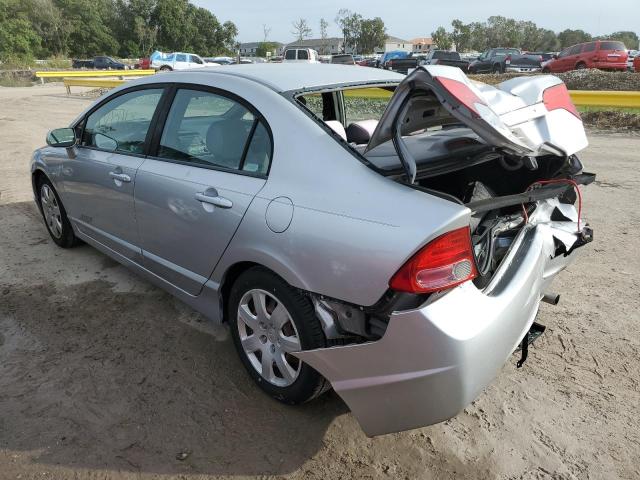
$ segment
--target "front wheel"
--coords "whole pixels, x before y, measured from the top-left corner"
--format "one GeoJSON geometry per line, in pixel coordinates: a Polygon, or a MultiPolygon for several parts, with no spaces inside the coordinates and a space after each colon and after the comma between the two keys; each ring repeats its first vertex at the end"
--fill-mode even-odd
{"type": "Polygon", "coordinates": [[[291,287],[279,277],[260,266],[246,271],[237,279],[232,288],[229,303],[229,322],[235,346],[243,364],[250,375],[262,390],[271,396],[286,404],[300,404],[317,397],[329,388],[328,382],[316,371],[293,355],[294,352],[325,347],[326,341],[320,322],[309,299],[291,287]]]}
{"type": "Polygon", "coordinates": [[[52,239],[57,245],[63,248],[70,248],[76,245],[80,242],[75,235],[64,208],[56,191],[49,179],[45,178],[38,183],[38,199],[45,224],[52,239]]]}
{"type": "Polygon", "coordinates": [[[165,65],[160,68],[160,72],[161,71],[167,72],[172,70],[172,68],[168,66],[165,65]]]}
{"type": "Polygon", "coordinates": [[[493,73],[498,74],[499,74],[503,73],[502,69],[500,65],[495,65],[493,69],[493,73]]]}

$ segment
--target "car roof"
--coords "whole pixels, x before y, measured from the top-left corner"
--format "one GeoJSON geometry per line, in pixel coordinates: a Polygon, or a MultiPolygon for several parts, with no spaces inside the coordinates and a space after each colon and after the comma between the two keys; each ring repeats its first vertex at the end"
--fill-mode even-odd
{"type": "Polygon", "coordinates": [[[198,75],[231,75],[254,81],[270,88],[280,93],[299,90],[312,90],[330,86],[368,84],[396,84],[402,81],[406,76],[391,71],[351,65],[296,63],[286,63],[280,64],[261,63],[257,64],[231,65],[216,67],[206,67],[188,71],[198,75]]]}

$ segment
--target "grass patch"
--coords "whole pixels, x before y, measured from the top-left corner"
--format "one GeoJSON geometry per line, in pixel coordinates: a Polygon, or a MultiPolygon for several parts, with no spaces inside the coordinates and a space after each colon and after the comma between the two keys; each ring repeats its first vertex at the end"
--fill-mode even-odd
{"type": "Polygon", "coordinates": [[[11,76],[0,76],[0,87],[29,87],[33,86],[33,81],[23,78],[11,76]]]}

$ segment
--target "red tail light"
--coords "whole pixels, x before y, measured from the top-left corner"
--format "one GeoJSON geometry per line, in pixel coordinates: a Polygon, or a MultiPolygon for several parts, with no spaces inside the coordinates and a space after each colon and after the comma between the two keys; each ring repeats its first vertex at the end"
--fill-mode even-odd
{"type": "Polygon", "coordinates": [[[471,243],[470,230],[468,226],[447,233],[435,239],[420,250],[399,269],[390,281],[390,286],[393,290],[414,293],[428,293],[443,290],[460,284],[476,277],[477,273],[471,243]]]}
{"type": "Polygon", "coordinates": [[[580,115],[571,99],[565,84],[564,83],[548,88],[543,93],[543,101],[547,110],[552,111],[558,109],[563,109],[568,111],[579,119],[581,119],[580,115]]]}
{"type": "Polygon", "coordinates": [[[476,104],[486,105],[486,103],[481,99],[466,85],[462,82],[445,77],[439,76],[434,78],[458,101],[462,104],[474,114],[476,118],[480,118],[480,115],[476,107],[476,104]]]}
{"type": "Polygon", "coordinates": [[[510,64],[512,59],[511,55],[507,55],[506,59],[505,60],[505,64],[508,65],[510,64]]]}

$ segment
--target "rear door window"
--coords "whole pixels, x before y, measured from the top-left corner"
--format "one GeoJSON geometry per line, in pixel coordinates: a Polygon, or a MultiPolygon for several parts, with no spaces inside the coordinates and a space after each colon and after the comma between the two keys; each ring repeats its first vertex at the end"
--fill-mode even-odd
{"type": "Polygon", "coordinates": [[[308,51],[306,50],[298,50],[298,59],[301,60],[308,60],[309,58],[308,51]]]}
{"type": "Polygon", "coordinates": [[[569,53],[569,55],[576,55],[581,53],[582,49],[582,45],[577,45],[573,47],[572,47],[569,53]]]}
{"type": "Polygon", "coordinates": [[[177,54],[176,57],[176,62],[187,62],[187,55],[185,54],[177,54]]]}
{"type": "Polygon", "coordinates": [[[590,42],[592,43],[587,43],[584,47],[583,52],[591,52],[596,50],[596,43],[594,42],[590,42]]]}
{"type": "Polygon", "coordinates": [[[626,49],[625,45],[621,42],[617,41],[602,41],[604,42],[600,42],[600,50],[624,50],[626,49]]]}
{"type": "Polygon", "coordinates": [[[295,60],[296,58],[296,50],[287,50],[285,53],[285,59],[288,60],[295,60]]]}
{"type": "Polygon", "coordinates": [[[143,154],[145,141],[150,124],[157,106],[163,93],[163,89],[146,89],[135,91],[120,95],[100,107],[87,117],[81,143],[84,146],[97,148],[101,150],[125,153],[143,154]]]}
{"type": "Polygon", "coordinates": [[[223,95],[198,90],[180,89],[176,94],[167,119],[159,146],[158,157],[181,162],[191,163],[197,166],[220,167],[225,169],[240,170],[249,172],[267,174],[271,155],[271,138],[262,120],[256,117],[252,111],[239,102],[223,95]]]}

